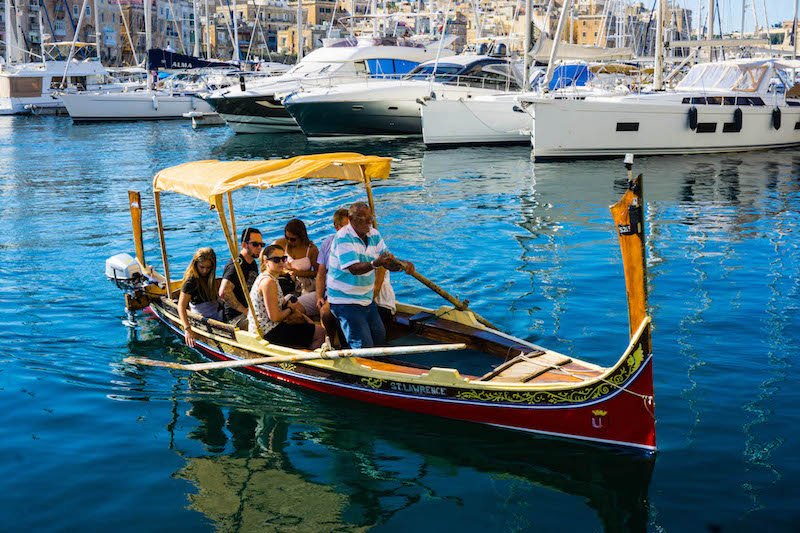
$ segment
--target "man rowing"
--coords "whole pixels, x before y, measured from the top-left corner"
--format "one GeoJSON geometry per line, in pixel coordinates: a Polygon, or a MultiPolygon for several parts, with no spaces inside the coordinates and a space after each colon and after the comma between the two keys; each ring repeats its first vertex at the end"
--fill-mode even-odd
{"type": "Polygon", "coordinates": [[[336,233],[328,259],[327,290],[328,300],[332,313],[339,321],[347,343],[352,349],[373,347],[385,343],[386,331],[374,300],[375,270],[381,267],[391,271],[405,271],[412,274],[415,266],[410,262],[401,262],[390,253],[388,248],[377,229],[372,226],[373,216],[369,206],[362,202],[356,202],[349,207],[349,222],[336,233]]]}

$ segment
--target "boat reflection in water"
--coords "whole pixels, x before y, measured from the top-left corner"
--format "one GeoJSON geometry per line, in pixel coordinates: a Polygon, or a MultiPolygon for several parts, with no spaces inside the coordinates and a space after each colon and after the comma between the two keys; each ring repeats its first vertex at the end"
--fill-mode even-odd
{"type": "MultiPolygon", "coordinates": [[[[537,528],[547,530],[589,525],[589,530],[624,531],[646,531],[649,509],[647,492],[655,459],[573,442],[489,430],[457,422],[427,419],[394,412],[364,406],[352,411],[348,402],[327,398],[320,402],[306,393],[297,393],[300,411],[287,416],[249,407],[221,407],[209,401],[194,401],[188,414],[202,422],[188,436],[204,443],[208,450],[226,454],[190,457],[178,476],[196,484],[198,493],[189,495],[191,508],[206,515],[218,530],[262,530],[271,528],[308,531],[359,530],[382,526],[406,529],[420,524],[483,527],[498,530],[537,528]],[[568,495],[570,514],[553,513],[554,506],[564,504],[568,495]],[[583,513],[573,496],[585,502],[590,509],[583,513]]],[[[281,404],[296,394],[276,387],[275,392],[260,390],[268,404],[281,404]]]]}

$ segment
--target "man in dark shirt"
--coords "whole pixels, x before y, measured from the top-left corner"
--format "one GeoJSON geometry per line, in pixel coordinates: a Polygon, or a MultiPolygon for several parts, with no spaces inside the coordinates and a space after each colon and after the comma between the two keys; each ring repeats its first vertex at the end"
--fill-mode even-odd
{"type": "Polygon", "coordinates": [[[241,236],[241,247],[239,258],[247,287],[243,290],[232,260],[227,263],[224,269],[220,286],[219,295],[224,303],[224,319],[229,322],[236,322],[247,315],[248,311],[244,290],[249,291],[259,272],[258,257],[265,244],[261,233],[258,229],[248,227],[243,230],[241,236]]]}

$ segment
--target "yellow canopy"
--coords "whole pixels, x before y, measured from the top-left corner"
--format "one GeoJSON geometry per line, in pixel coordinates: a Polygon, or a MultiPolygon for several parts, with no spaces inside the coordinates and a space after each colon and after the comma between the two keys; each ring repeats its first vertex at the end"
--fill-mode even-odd
{"type": "Polygon", "coordinates": [[[214,204],[214,197],[248,186],[262,188],[267,188],[305,178],[327,178],[363,182],[366,177],[370,179],[386,179],[390,173],[391,157],[366,156],[355,153],[329,153],[327,154],[305,155],[287,159],[224,162],[216,160],[206,160],[187,163],[165,169],[157,173],[153,182],[154,192],[169,191],[193,197],[214,204]]]}

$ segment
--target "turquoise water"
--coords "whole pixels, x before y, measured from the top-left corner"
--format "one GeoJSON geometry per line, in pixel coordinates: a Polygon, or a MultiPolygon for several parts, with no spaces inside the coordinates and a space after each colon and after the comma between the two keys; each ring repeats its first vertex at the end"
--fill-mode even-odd
{"type": "MultiPolygon", "coordinates": [[[[792,367],[800,345],[798,218],[800,207],[800,153],[786,150],[731,155],[647,158],[635,163],[646,179],[650,298],[653,320],[659,454],[652,462],[613,451],[378,409],[254,380],[229,371],[201,375],[130,366],[121,361],[129,355],[191,360],[198,357],[158,325],[144,320],[135,334],[125,328],[122,295],[102,276],[105,258],[132,250],[126,191],[134,188],[143,192],[147,259],[160,265],[150,183],[157,169],[191,160],[260,158],[326,151],[351,151],[396,157],[391,178],[375,186],[377,213],[385,239],[398,255],[415,261],[419,271],[471,303],[477,311],[512,334],[604,366],[613,363],[626,346],[627,316],[618,247],[606,208],[622,193],[624,171],[619,161],[533,164],[526,147],[427,151],[415,141],[308,142],[301,136],[234,136],[224,127],[194,132],[186,123],[72,125],[68,118],[0,118],[0,347],[0,474],[5,490],[0,515],[3,530],[361,531],[454,530],[473,531],[612,531],[797,530],[800,453],[796,436],[800,387],[792,367]]],[[[237,200],[239,223],[261,226],[267,239],[277,236],[288,218],[302,216],[317,242],[329,233],[333,209],[361,198],[354,187],[322,182],[243,194],[237,200]]],[[[198,245],[225,250],[214,212],[193,200],[166,195],[163,203],[172,271],[180,273],[198,245]]],[[[438,307],[437,297],[412,279],[396,276],[392,279],[400,298],[438,307]]]]}

